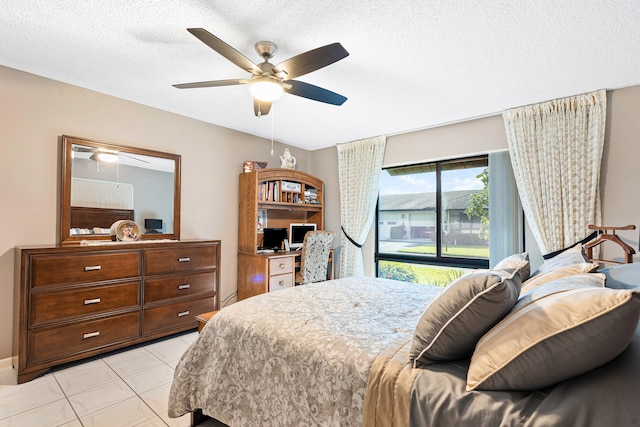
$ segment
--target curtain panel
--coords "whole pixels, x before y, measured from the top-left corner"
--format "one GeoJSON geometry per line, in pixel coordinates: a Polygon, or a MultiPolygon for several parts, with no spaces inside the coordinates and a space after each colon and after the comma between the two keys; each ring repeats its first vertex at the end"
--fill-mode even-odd
{"type": "Polygon", "coordinates": [[[489,245],[490,257],[489,264],[492,268],[501,260],[515,253],[521,253],[524,249],[523,231],[524,227],[523,209],[520,201],[508,151],[489,153],[489,245]]]}
{"type": "Polygon", "coordinates": [[[603,149],[606,114],[606,91],[599,91],[505,111],[503,115],[512,164],[522,205],[533,234],[543,254],[555,251],[579,241],[589,234],[588,224],[600,224],[601,214],[599,187],[601,158],[603,149]]]}
{"type": "Polygon", "coordinates": [[[384,155],[386,136],[379,136],[337,145],[339,175],[341,228],[340,277],[360,276],[364,275],[364,265],[361,247],[364,243],[374,220],[376,203],[378,194],[379,181],[384,155]]]}

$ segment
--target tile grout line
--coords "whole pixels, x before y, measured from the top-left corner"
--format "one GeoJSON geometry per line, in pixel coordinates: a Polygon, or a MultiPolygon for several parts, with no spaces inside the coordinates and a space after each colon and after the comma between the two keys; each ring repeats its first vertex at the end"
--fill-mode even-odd
{"type": "MultiPolygon", "coordinates": [[[[116,375],[119,378],[130,388],[135,395],[146,407],[150,409],[153,414],[165,425],[168,426],[168,425],[156,411],[141,397],[125,379],[125,378],[112,368],[110,364],[105,360],[101,359],[116,375]]],[[[163,361],[145,347],[140,347],[148,352],[151,355],[162,363],[166,363],[163,361]]],[[[123,402],[118,402],[121,403],[123,402]]],[[[147,421],[149,420],[144,420],[147,421]]]]}
{"type": "Polygon", "coordinates": [[[64,398],[67,402],[75,415],[76,419],[80,424],[83,427],[84,427],[84,424],[80,418],[76,410],[69,399],[69,397],[56,376],[52,373],[51,374],[58,385],[64,396],[64,398]]]}

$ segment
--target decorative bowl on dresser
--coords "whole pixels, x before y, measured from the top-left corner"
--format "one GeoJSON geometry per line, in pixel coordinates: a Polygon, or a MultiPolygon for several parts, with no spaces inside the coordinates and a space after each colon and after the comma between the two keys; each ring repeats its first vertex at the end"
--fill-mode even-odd
{"type": "Polygon", "coordinates": [[[56,365],[73,361],[198,327],[197,314],[219,309],[220,240],[193,240],[147,243],[125,243],[97,245],[21,247],[15,248],[14,326],[13,343],[14,365],[18,373],[18,383],[29,381],[56,365]]]}

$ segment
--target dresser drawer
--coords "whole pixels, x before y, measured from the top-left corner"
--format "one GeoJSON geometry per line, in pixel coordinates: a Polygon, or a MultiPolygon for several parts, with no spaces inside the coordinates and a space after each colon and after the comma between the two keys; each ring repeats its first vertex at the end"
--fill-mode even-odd
{"type": "Polygon", "coordinates": [[[181,272],[200,269],[215,268],[217,260],[217,246],[196,246],[192,247],[163,249],[144,249],[144,265],[145,275],[151,275],[169,273],[181,272]]]}
{"type": "Polygon", "coordinates": [[[56,321],[106,312],[113,310],[122,309],[140,306],[140,281],[114,285],[96,286],[69,291],[34,293],[31,300],[29,321],[31,326],[37,326],[56,321]]]}
{"type": "Polygon", "coordinates": [[[190,327],[196,328],[198,323],[194,316],[199,314],[211,311],[215,309],[215,297],[208,297],[206,298],[165,305],[144,310],[143,334],[147,334],[174,329],[180,329],[184,330],[190,327]]]}
{"type": "Polygon", "coordinates": [[[269,274],[270,276],[293,272],[294,266],[294,256],[286,256],[288,257],[274,258],[269,258],[269,274]]]}
{"type": "Polygon", "coordinates": [[[97,254],[44,255],[31,257],[31,288],[35,289],[41,286],[87,283],[136,277],[141,275],[140,251],[124,251],[97,254]]]}
{"type": "Polygon", "coordinates": [[[208,293],[215,295],[216,276],[215,272],[207,272],[205,273],[200,273],[158,277],[151,278],[144,281],[144,300],[145,304],[176,298],[187,297],[208,293]]]}
{"type": "Polygon", "coordinates": [[[293,274],[289,273],[289,274],[278,275],[274,276],[270,276],[269,281],[269,292],[272,292],[278,290],[289,288],[294,286],[293,274]]]}
{"type": "Polygon", "coordinates": [[[86,322],[80,322],[63,326],[44,328],[28,331],[28,343],[29,347],[28,358],[28,363],[40,363],[77,354],[83,352],[136,339],[140,334],[140,311],[134,312],[86,322]]]}

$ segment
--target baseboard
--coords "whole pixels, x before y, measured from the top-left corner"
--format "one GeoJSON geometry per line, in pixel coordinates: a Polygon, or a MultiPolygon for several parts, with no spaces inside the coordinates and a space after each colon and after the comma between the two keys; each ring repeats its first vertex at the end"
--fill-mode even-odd
{"type": "Polygon", "coordinates": [[[13,385],[17,384],[17,377],[15,369],[13,369],[12,358],[10,357],[4,359],[0,359],[0,385],[13,385]]]}

